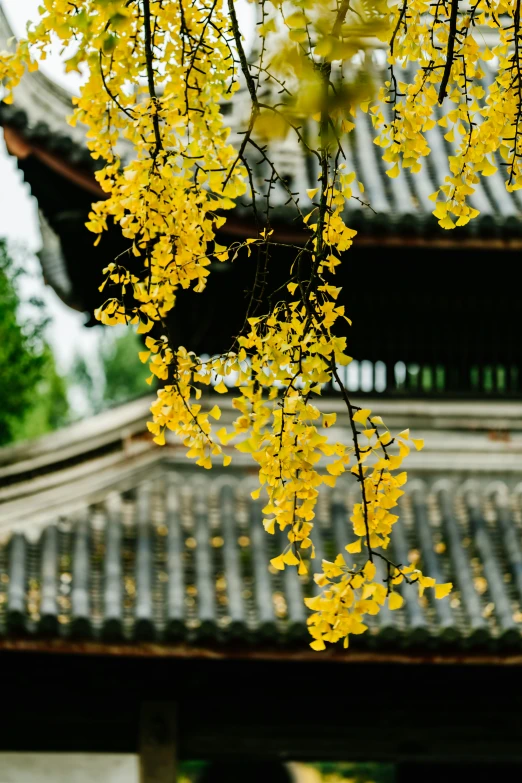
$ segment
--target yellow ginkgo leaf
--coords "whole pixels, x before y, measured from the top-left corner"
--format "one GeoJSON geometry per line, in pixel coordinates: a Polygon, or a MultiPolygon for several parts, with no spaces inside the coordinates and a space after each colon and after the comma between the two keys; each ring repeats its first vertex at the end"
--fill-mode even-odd
{"type": "Polygon", "coordinates": [[[154,324],[153,320],[147,319],[143,321],[141,319],[137,328],[137,333],[139,334],[143,334],[149,332],[152,328],[154,324]]]}
{"type": "Polygon", "coordinates": [[[328,37],[326,37],[320,40],[319,40],[314,49],[315,53],[318,57],[328,57],[328,56],[332,50],[335,39],[328,37]]]}
{"type": "Polygon", "coordinates": [[[327,471],[334,477],[338,476],[345,472],[345,467],[342,458],[326,466],[327,471]]]}
{"type": "Polygon", "coordinates": [[[292,551],[293,550],[289,550],[288,552],[283,555],[283,560],[286,565],[298,565],[300,561],[299,560],[292,551]]]}
{"type": "Polygon", "coordinates": [[[496,172],[497,172],[497,167],[492,164],[488,159],[485,159],[484,166],[483,164],[482,171],[482,175],[485,176],[490,176],[496,172]]]}
{"type": "Polygon", "coordinates": [[[296,11],[286,17],[285,21],[288,27],[293,28],[300,28],[305,27],[307,23],[307,19],[305,14],[301,11],[296,11]]]}
{"type": "Polygon", "coordinates": [[[403,605],[404,601],[403,596],[396,592],[391,592],[388,598],[388,605],[390,610],[395,610],[400,609],[403,605]]]}
{"type": "Polygon", "coordinates": [[[449,230],[455,228],[455,224],[453,220],[448,216],[450,215],[446,215],[443,219],[439,221],[439,225],[443,228],[449,230]]]}
{"type": "Polygon", "coordinates": [[[220,442],[224,445],[228,444],[235,436],[234,432],[230,433],[227,433],[226,428],[222,427],[216,432],[216,436],[219,438],[220,442]]]}
{"type": "Polygon", "coordinates": [[[390,169],[386,170],[386,172],[387,176],[391,178],[395,178],[399,175],[400,171],[399,167],[397,163],[395,163],[390,169]]]}
{"type": "Polygon", "coordinates": [[[264,528],[266,532],[272,535],[275,533],[275,519],[272,519],[268,520],[264,520],[263,523],[264,528]]]}
{"type": "Polygon", "coordinates": [[[368,417],[371,413],[371,409],[359,409],[353,416],[353,420],[358,423],[365,425],[368,417]]]}
{"type": "Polygon", "coordinates": [[[285,567],[285,563],[283,555],[282,554],[272,559],[271,558],[270,562],[273,567],[278,570],[282,571],[285,567]]]}
{"type": "Polygon", "coordinates": [[[446,597],[451,591],[454,585],[450,582],[450,583],[437,584],[434,588],[434,591],[436,599],[442,599],[446,597]]]}
{"type": "Polygon", "coordinates": [[[322,475],[321,478],[323,483],[328,486],[332,488],[335,487],[336,483],[336,477],[332,475],[322,475]]]}
{"type": "Polygon", "coordinates": [[[328,428],[332,426],[336,422],[337,414],[335,413],[331,413],[327,414],[324,414],[323,417],[322,421],[323,427],[328,428]]]}

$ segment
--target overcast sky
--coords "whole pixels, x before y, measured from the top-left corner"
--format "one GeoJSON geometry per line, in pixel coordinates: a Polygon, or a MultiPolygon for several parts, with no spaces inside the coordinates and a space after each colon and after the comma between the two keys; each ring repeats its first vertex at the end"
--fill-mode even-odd
{"type": "MultiPolygon", "coordinates": [[[[68,370],[76,352],[83,353],[87,358],[94,355],[101,330],[84,328],[85,316],[70,309],[61,302],[52,289],[44,285],[39,263],[33,254],[41,247],[36,202],[16,165],[15,159],[6,152],[2,134],[0,132],[0,236],[8,239],[15,255],[22,258],[30,274],[24,278],[22,292],[25,297],[36,295],[45,300],[52,320],[48,333],[48,339],[55,353],[60,370],[64,373],[68,370]]],[[[23,35],[27,19],[37,19],[39,0],[3,0],[2,6],[16,35],[23,35]]],[[[46,61],[44,70],[47,75],[69,89],[77,91],[78,83],[74,75],[64,75],[59,56],[55,54],[46,61]]]]}

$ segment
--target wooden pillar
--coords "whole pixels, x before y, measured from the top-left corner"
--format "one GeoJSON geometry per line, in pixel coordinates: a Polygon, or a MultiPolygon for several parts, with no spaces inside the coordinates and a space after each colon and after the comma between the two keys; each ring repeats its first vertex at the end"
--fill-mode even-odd
{"type": "Polygon", "coordinates": [[[176,705],[172,702],[144,702],[141,707],[139,747],[140,763],[140,783],[176,783],[177,777],[177,758],[176,705]]]}

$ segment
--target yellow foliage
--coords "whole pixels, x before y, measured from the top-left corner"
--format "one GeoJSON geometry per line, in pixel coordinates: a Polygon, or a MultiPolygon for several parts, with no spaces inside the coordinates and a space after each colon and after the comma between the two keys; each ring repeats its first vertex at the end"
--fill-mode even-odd
{"type": "Polygon", "coordinates": [[[435,125],[435,105],[447,95],[439,125],[448,126],[449,173],[433,196],[435,217],[445,229],[463,225],[479,213],[468,205],[480,176],[496,175],[495,154],[499,149],[507,166],[508,188],[522,188],[522,141],[513,129],[520,119],[519,84],[513,76],[522,55],[512,53],[514,6],[499,1],[481,0],[473,8],[482,25],[497,28],[499,43],[493,50],[479,48],[478,29],[469,23],[467,6],[459,8],[453,60],[448,47],[448,26],[424,0],[406,0],[406,5],[379,0],[331,4],[321,0],[263,5],[263,24],[258,27],[264,58],[248,67],[232,0],[222,3],[95,0],[67,0],[45,0],[38,21],[12,53],[0,53],[0,73],[9,103],[25,69],[33,70],[56,37],[66,47],[74,40],[75,54],[65,62],[67,70],[85,70],[90,75],[75,100],[71,124],[85,124],[90,154],[103,164],[96,177],[107,198],[92,205],[87,226],[98,241],[112,221],[119,225],[141,274],[132,274],[115,260],[106,267],[100,289],[112,294],[95,313],[102,324],[135,324],[148,349],[138,355],[160,382],[149,428],[157,445],[166,445],[166,430],[174,431],[198,466],[209,469],[216,457],[227,467],[232,457],[221,448],[235,438],[237,450],[250,455],[259,467],[260,488],[267,494],[263,523],[267,532],[284,531],[289,543],[271,562],[273,568],[297,567],[304,577],[309,559],[314,557],[313,528],[320,484],[333,487],[344,472],[359,484],[360,496],[350,519],[352,541],[344,548],[351,556],[365,548],[365,565],[352,565],[340,554],[314,577],[322,593],[306,601],[314,651],[366,631],[365,616],[376,614],[388,599],[389,609],[399,609],[403,600],[393,587],[418,582],[419,591],[434,587],[436,599],[448,595],[452,584],[437,584],[413,567],[397,567],[385,554],[398,516],[393,514],[408,476],[397,472],[410,451],[406,441],[421,450],[424,442],[405,431],[393,437],[378,414],[353,407],[337,369],[352,361],[337,327],[347,320],[333,276],[357,234],[344,223],[345,208],[355,186],[355,173],[347,171],[338,147],[357,124],[357,109],[369,113],[390,178],[400,176],[402,167],[416,172],[430,151],[425,134],[435,125]],[[305,273],[296,268],[285,285],[289,300],[276,303],[269,312],[246,312],[245,325],[230,352],[206,360],[173,343],[163,327],[181,289],[204,290],[214,262],[233,261],[241,248],[269,256],[276,238],[269,227],[232,248],[217,244],[216,233],[241,197],[254,195],[248,153],[254,148],[295,207],[307,239],[305,273]],[[318,158],[318,185],[306,191],[314,207],[303,216],[296,197],[270,160],[270,141],[292,133],[318,158]],[[361,67],[354,78],[346,76],[367,49],[369,37],[390,44],[389,63],[395,73],[376,96],[371,75],[361,67]],[[333,380],[341,390],[353,437],[350,446],[330,436],[337,415],[321,411],[321,390],[333,380]],[[241,70],[252,111],[235,147],[220,107],[238,90],[241,70]],[[217,394],[233,393],[234,423],[214,430],[222,411],[217,403],[208,410],[201,403],[202,387],[214,384],[217,394]],[[481,61],[498,58],[498,76],[485,91],[481,61]],[[122,163],[116,150],[122,138],[134,146],[135,156],[122,163]],[[410,84],[400,78],[397,62],[418,64],[410,84]],[[300,128],[310,117],[313,128],[305,138],[300,128]],[[391,122],[383,104],[391,106],[391,122]]]}

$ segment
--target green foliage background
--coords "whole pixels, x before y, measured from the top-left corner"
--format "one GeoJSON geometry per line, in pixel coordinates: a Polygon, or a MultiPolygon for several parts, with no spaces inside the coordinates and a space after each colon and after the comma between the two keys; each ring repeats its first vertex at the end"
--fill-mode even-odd
{"type": "Polygon", "coordinates": [[[17,281],[24,271],[15,265],[10,256],[5,241],[0,239],[0,446],[15,440],[37,437],[65,423],[68,415],[68,406],[65,382],[57,372],[52,352],[44,338],[44,331],[48,321],[42,303],[36,299],[31,300],[33,315],[22,323],[19,312],[20,302],[17,281]]]}
{"type": "Polygon", "coordinates": [[[101,360],[100,377],[95,376],[92,369],[81,355],[76,357],[69,379],[70,385],[81,389],[87,399],[92,413],[97,413],[107,408],[151,393],[150,388],[145,381],[149,374],[147,366],[141,363],[137,353],[144,348],[139,336],[131,329],[127,328],[115,338],[111,330],[104,328],[101,350],[101,360]]]}

